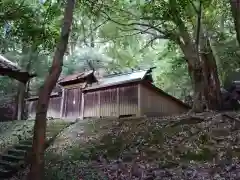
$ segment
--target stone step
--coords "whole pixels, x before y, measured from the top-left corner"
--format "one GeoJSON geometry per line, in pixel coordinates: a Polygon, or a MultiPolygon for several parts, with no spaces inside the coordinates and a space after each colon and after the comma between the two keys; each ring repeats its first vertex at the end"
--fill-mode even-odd
{"type": "MultiPolygon", "coordinates": [[[[22,140],[11,149],[10,149],[5,153],[0,156],[0,180],[6,178],[10,178],[15,173],[20,169],[18,168],[24,167],[25,163],[25,158],[27,154],[27,153],[31,151],[33,141],[33,137],[30,138],[26,140],[22,140]]],[[[52,125],[48,127],[46,132],[47,140],[48,141],[54,136],[58,134],[63,129],[68,125],[64,123],[62,124],[52,125]]]]}
{"type": "Polygon", "coordinates": [[[28,145],[32,145],[33,141],[32,139],[27,139],[29,140],[23,140],[19,142],[19,144],[28,145]]]}
{"type": "Polygon", "coordinates": [[[17,162],[23,160],[24,160],[25,157],[23,156],[16,156],[7,154],[3,154],[0,158],[1,159],[5,161],[13,162],[17,162]]]}
{"type": "Polygon", "coordinates": [[[69,123],[60,122],[62,123],[49,124],[48,125],[47,127],[53,127],[64,126],[69,123]]]}
{"type": "Polygon", "coordinates": [[[2,160],[0,160],[0,164],[3,168],[4,166],[4,169],[11,171],[12,170],[13,171],[17,169],[23,165],[24,165],[24,161],[15,162],[11,162],[2,160]]]}
{"type": "Polygon", "coordinates": [[[0,167],[0,179],[4,179],[9,177],[12,173],[12,171],[8,170],[3,167],[0,167]]]}
{"type": "Polygon", "coordinates": [[[30,150],[32,147],[32,145],[23,144],[19,144],[15,146],[15,149],[24,150],[30,150]]]}
{"type": "Polygon", "coordinates": [[[64,127],[63,128],[57,129],[53,128],[49,129],[46,130],[46,133],[50,132],[53,133],[57,133],[61,131],[64,127]]]}
{"type": "Polygon", "coordinates": [[[50,128],[52,129],[47,129],[46,132],[57,132],[62,131],[60,130],[64,128],[58,129],[50,128]]]}
{"type": "Polygon", "coordinates": [[[27,152],[26,150],[21,150],[13,148],[13,149],[8,150],[8,152],[6,152],[10,155],[17,156],[25,156],[27,152]]]}

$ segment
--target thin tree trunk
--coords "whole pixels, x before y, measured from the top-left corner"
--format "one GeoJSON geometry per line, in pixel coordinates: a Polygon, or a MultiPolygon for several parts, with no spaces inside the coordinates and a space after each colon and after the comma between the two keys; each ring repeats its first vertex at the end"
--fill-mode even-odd
{"type": "MultiPolygon", "coordinates": [[[[16,110],[17,114],[17,120],[21,120],[23,119],[24,103],[24,96],[25,94],[26,84],[22,83],[23,82],[18,82],[17,100],[17,108],[16,106],[17,112],[16,110]]],[[[24,56],[29,53],[28,51],[27,44],[23,42],[22,49],[22,56],[24,56]]],[[[22,57],[21,60],[20,65],[21,63],[21,67],[24,67],[24,62],[26,59],[22,57]]],[[[27,58],[28,61],[31,61],[30,58],[27,58]]],[[[28,63],[29,65],[29,62],[28,63]]]]}
{"type": "Polygon", "coordinates": [[[25,84],[21,82],[19,82],[18,91],[19,92],[18,95],[17,111],[17,120],[22,120],[23,118],[24,104],[24,100],[25,94],[26,84],[25,84]]]}
{"type": "Polygon", "coordinates": [[[93,29],[93,25],[91,21],[90,25],[90,29],[91,33],[90,38],[90,47],[93,48],[95,47],[94,39],[94,35],[93,32],[94,34],[93,29]]]}
{"type": "MultiPolygon", "coordinates": [[[[17,98],[17,120],[20,120],[25,119],[26,115],[24,112],[25,106],[25,101],[24,101],[26,97],[26,93],[27,83],[25,83],[19,82],[17,98]]],[[[30,70],[32,61],[34,57],[33,54],[36,50],[36,47],[33,45],[30,49],[30,51],[27,47],[26,43],[23,43],[23,47],[22,54],[24,55],[28,54],[27,58],[21,59],[23,60],[21,61],[28,60],[27,65],[26,65],[25,69],[28,73],[30,70]]],[[[21,62],[22,66],[24,66],[23,63],[22,64],[21,62]]]]}
{"type": "Polygon", "coordinates": [[[237,40],[239,45],[240,45],[240,1],[238,0],[230,0],[230,2],[232,14],[234,21],[236,33],[237,40]]]}
{"type": "Polygon", "coordinates": [[[70,32],[73,18],[73,13],[75,2],[75,0],[67,0],[67,2],[64,15],[63,24],[61,31],[61,36],[58,44],[57,45],[55,53],[53,59],[52,66],[50,69],[49,74],[46,78],[42,89],[40,90],[38,103],[37,106],[36,116],[34,128],[34,134],[33,147],[31,163],[30,171],[28,175],[29,180],[44,180],[44,155],[45,145],[46,127],[46,123],[47,119],[46,118],[50,95],[59,77],[62,70],[63,61],[63,57],[67,47],[70,32]]]}

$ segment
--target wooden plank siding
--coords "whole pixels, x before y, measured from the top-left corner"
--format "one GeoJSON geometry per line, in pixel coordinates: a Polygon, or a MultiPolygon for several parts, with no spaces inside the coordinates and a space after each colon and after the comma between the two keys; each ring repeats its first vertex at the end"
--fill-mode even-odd
{"type": "MultiPolygon", "coordinates": [[[[81,85],[64,88],[62,92],[62,96],[51,97],[47,117],[70,119],[94,117],[109,117],[132,116],[163,116],[179,114],[186,112],[189,108],[180,101],[164,92],[160,89],[156,87],[148,81],[143,82],[137,82],[96,89],[84,90],[81,85]]],[[[27,100],[27,106],[30,118],[35,118],[35,114],[36,110],[37,100],[27,100]]]]}
{"type": "Polygon", "coordinates": [[[119,107],[120,112],[119,115],[137,115],[138,113],[138,89],[137,85],[132,85],[130,86],[124,87],[120,87],[119,90],[119,101],[120,109],[119,107]]]}
{"type": "MultiPolygon", "coordinates": [[[[60,118],[61,116],[60,112],[61,106],[61,99],[63,98],[59,97],[54,97],[50,98],[48,111],[47,113],[47,117],[60,118]]],[[[33,119],[31,118],[35,118],[36,114],[37,100],[29,100],[31,101],[26,101],[26,105],[28,114],[28,118],[33,119]]]]}
{"type": "Polygon", "coordinates": [[[47,115],[49,117],[60,118],[61,116],[60,112],[61,106],[61,99],[63,98],[59,97],[53,97],[55,98],[51,98],[49,104],[49,109],[47,115]]]}
{"type": "Polygon", "coordinates": [[[84,93],[84,106],[83,117],[100,117],[99,102],[100,102],[99,99],[99,93],[97,90],[96,92],[92,92],[84,93]]]}
{"type": "Polygon", "coordinates": [[[113,89],[99,91],[100,93],[100,107],[99,105],[100,111],[100,116],[107,117],[114,117],[118,116],[118,112],[117,99],[117,89],[115,88],[113,89]]]}
{"type": "Polygon", "coordinates": [[[138,111],[138,89],[137,85],[130,85],[132,86],[119,87],[115,87],[107,89],[99,90],[95,91],[87,92],[84,93],[84,112],[83,116],[86,117],[117,117],[123,115],[137,115],[138,111]]]}
{"type": "Polygon", "coordinates": [[[186,112],[187,108],[183,105],[175,101],[164,94],[154,91],[148,87],[142,84],[139,84],[140,92],[140,96],[141,98],[139,106],[140,106],[139,109],[141,109],[141,115],[152,116],[163,116],[180,114],[186,112]]]}
{"type": "Polygon", "coordinates": [[[32,100],[34,101],[27,101],[26,104],[28,114],[28,118],[33,119],[31,118],[35,118],[36,112],[37,100],[32,100]]]}
{"type": "Polygon", "coordinates": [[[82,92],[80,88],[67,88],[69,89],[64,89],[64,93],[63,112],[63,117],[69,119],[73,118],[77,118],[81,116],[81,106],[82,96],[82,92]]]}

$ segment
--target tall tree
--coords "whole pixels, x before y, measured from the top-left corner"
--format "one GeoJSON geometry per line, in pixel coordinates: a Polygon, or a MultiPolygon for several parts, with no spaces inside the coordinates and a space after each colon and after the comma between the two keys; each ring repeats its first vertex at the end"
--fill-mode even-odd
{"type": "Polygon", "coordinates": [[[75,0],[67,0],[65,10],[62,28],[61,31],[61,35],[54,54],[52,65],[50,69],[49,74],[46,78],[43,86],[39,94],[39,98],[37,106],[35,123],[34,128],[33,150],[32,151],[32,160],[30,170],[28,177],[29,180],[43,180],[44,172],[44,157],[46,129],[46,124],[47,118],[46,118],[50,95],[60,75],[62,70],[63,60],[64,53],[66,52],[67,46],[73,18],[73,13],[75,4],[75,0]]]}
{"type": "MultiPolygon", "coordinates": [[[[177,44],[180,48],[185,57],[188,67],[189,74],[191,78],[194,91],[194,96],[193,111],[199,112],[203,111],[203,97],[206,96],[205,99],[209,99],[205,103],[212,103],[207,106],[212,109],[217,109],[220,102],[215,96],[220,97],[220,91],[219,86],[214,87],[210,94],[214,95],[209,96],[207,92],[208,88],[205,87],[208,83],[204,81],[208,81],[215,86],[215,82],[219,82],[218,76],[209,76],[210,78],[204,77],[206,68],[203,68],[203,64],[199,54],[199,49],[194,35],[197,24],[194,20],[198,18],[198,13],[196,13],[196,3],[190,0],[183,1],[179,0],[171,0],[167,1],[160,1],[139,2],[119,3],[121,8],[112,10],[108,5],[102,6],[105,7],[103,14],[107,19],[125,27],[123,31],[138,31],[149,36],[150,40],[147,44],[151,45],[153,41],[161,39],[167,39],[177,44]],[[114,11],[121,12],[121,17],[117,17],[114,11]],[[131,11],[133,7],[140,10],[140,12],[131,11]],[[121,7],[129,5],[128,11],[121,7]],[[128,17],[124,16],[125,13],[128,17]],[[127,20],[130,23],[126,23],[127,20]]],[[[209,45],[208,48],[208,54],[211,53],[211,57],[214,57],[209,45]]],[[[209,7],[209,1],[204,1],[204,6],[209,7]]],[[[217,73],[206,73],[212,75],[217,73]]],[[[204,22],[199,21],[201,25],[204,22]]],[[[205,38],[209,38],[208,36],[204,36],[205,38]]],[[[213,70],[213,68],[207,70],[213,70]]]]}
{"type": "Polygon", "coordinates": [[[239,46],[240,44],[240,1],[238,0],[230,0],[231,9],[233,18],[234,20],[236,35],[239,46]]]}

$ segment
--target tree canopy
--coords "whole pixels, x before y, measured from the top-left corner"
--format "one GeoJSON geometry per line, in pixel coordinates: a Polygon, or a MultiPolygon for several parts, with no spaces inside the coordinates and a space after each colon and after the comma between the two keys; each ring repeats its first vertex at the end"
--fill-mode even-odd
{"type": "MultiPolygon", "coordinates": [[[[222,86],[225,85],[230,73],[239,71],[239,46],[237,42],[235,26],[236,22],[232,13],[233,5],[229,1],[209,0],[196,1],[192,0],[146,1],[93,1],[90,0],[77,2],[68,49],[65,55],[63,70],[63,75],[81,71],[88,66],[87,61],[91,61],[97,67],[105,67],[109,72],[114,71],[127,70],[133,68],[143,68],[150,65],[157,67],[154,71],[155,84],[171,94],[181,99],[188,95],[192,95],[194,91],[189,74],[188,59],[181,46],[181,39],[188,37],[193,44],[197,42],[198,11],[200,3],[202,4],[201,26],[201,30],[210,40],[212,50],[217,63],[219,78],[222,86]],[[183,32],[187,33],[184,37],[183,32]]],[[[26,1],[20,0],[16,1],[4,0],[0,3],[0,17],[1,30],[0,37],[1,41],[0,48],[1,52],[8,58],[17,63],[24,68],[39,75],[31,81],[30,90],[34,93],[41,86],[50,66],[55,44],[58,39],[60,32],[61,20],[63,16],[63,4],[56,1],[49,0],[41,1],[26,1]]],[[[12,81],[5,77],[1,77],[1,92],[13,92],[16,86],[12,81]]]]}

